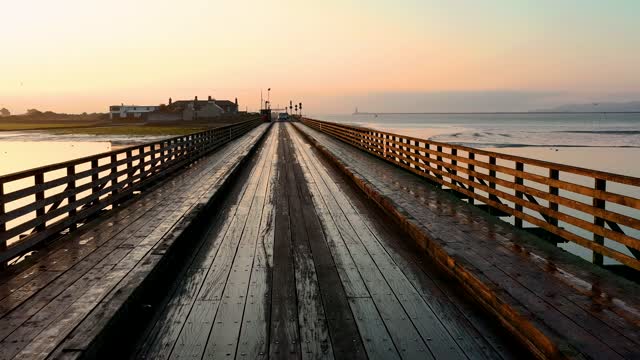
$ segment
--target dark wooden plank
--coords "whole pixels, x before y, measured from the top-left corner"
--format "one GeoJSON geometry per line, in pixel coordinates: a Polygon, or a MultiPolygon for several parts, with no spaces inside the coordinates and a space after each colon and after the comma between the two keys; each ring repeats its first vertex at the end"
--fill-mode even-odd
{"type": "MultiPolygon", "coordinates": [[[[269,184],[273,182],[271,171],[271,164],[270,160],[274,155],[274,136],[269,136],[264,149],[260,152],[255,171],[248,179],[249,183],[247,193],[250,206],[246,211],[241,204],[238,213],[246,218],[240,241],[223,294],[223,298],[216,315],[215,319],[204,354],[204,358],[223,358],[235,354],[240,340],[239,336],[243,320],[249,287],[257,250],[258,238],[261,232],[260,226],[266,198],[266,194],[269,184]]],[[[266,337],[262,339],[248,339],[257,342],[266,343],[266,337]]],[[[260,299],[264,297],[264,293],[259,295],[260,299]]],[[[260,326],[254,323],[248,326],[260,326]]]]}
{"type": "MultiPolygon", "coordinates": [[[[209,167],[205,166],[204,177],[200,179],[196,177],[192,178],[192,184],[194,188],[175,197],[180,206],[165,206],[156,216],[159,222],[150,227],[146,225],[136,232],[141,236],[132,236],[127,239],[125,245],[118,248],[126,250],[127,254],[122,261],[117,262],[109,275],[111,280],[103,283],[96,284],[88,289],[87,293],[69,307],[73,308],[78,303],[94,303],[94,299],[99,302],[103,297],[94,295],[111,291],[112,286],[116,286],[114,293],[119,295],[119,300],[103,307],[100,314],[95,315],[99,318],[103,316],[102,321],[97,321],[84,327],[86,331],[79,336],[71,336],[67,341],[73,349],[80,349],[88,344],[89,338],[86,336],[95,335],[101,331],[101,327],[108,319],[101,314],[107,315],[116,310],[118,305],[123,302],[128,294],[134,290],[139,282],[144,280],[149,271],[153,266],[154,262],[149,259],[157,259],[160,255],[153,257],[147,255],[172,227],[164,225],[159,226],[162,222],[177,223],[193,205],[212,185],[216,181],[216,176],[205,170],[216,164],[212,162],[209,167]],[[143,258],[149,258],[141,266],[137,266],[143,258]],[[131,277],[130,281],[122,277],[125,275],[131,277]],[[120,278],[111,276],[114,274],[120,274],[120,278]],[[116,285],[122,280],[122,285],[116,285]],[[128,290],[122,292],[119,288],[128,290]],[[78,346],[72,346],[76,342],[78,346]],[[133,268],[135,272],[130,273],[133,268]]],[[[46,334],[51,327],[49,326],[23,350],[24,354],[34,351],[39,352],[42,345],[42,334],[46,334]]],[[[58,345],[53,339],[49,339],[50,344],[45,348],[50,350],[58,345]]],[[[172,230],[171,235],[175,237],[181,225],[172,230]]],[[[57,338],[62,339],[66,335],[62,330],[57,338]]],[[[82,320],[82,318],[72,318],[71,322],[82,320]]],[[[67,320],[67,314],[62,314],[61,319],[67,320]]],[[[185,217],[183,221],[190,221],[185,217]]]]}
{"type": "Polygon", "coordinates": [[[305,175],[306,169],[303,163],[298,160],[294,169],[295,178],[301,198],[301,211],[306,227],[310,251],[315,268],[316,275],[331,338],[334,355],[336,359],[365,359],[366,355],[359,332],[352,313],[334,261],[322,230],[322,226],[315,211],[314,202],[307,181],[311,179],[309,174],[305,175]]]}
{"type": "Polygon", "coordinates": [[[278,139],[276,129],[272,128],[270,135],[273,139],[267,158],[269,166],[269,180],[265,193],[265,197],[257,242],[257,246],[247,297],[236,355],[237,359],[266,359],[268,355],[271,299],[271,271],[273,260],[275,210],[274,206],[277,169],[277,143],[278,139]]]}
{"type": "MultiPolygon", "coordinates": [[[[276,202],[273,273],[272,291],[269,357],[281,359],[292,358],[297,359],[301,357],[301,351],[299,337],[296,291],[291,239],[290,212],[285,186],[278,186],[276,190],[276,202]]],[[[278,149],[278,157],[282,159],[287,150],[284,139],[286,130],[279,126],[278,131],[279,140],[278,149]]],[[[278,171],[278,183],[282,184],[285,180],[285,171],[278,171]]]]}
{"type": "Polygon", "coordinates": [[[284,172],[284,182],[280,182],[280,186],[284,187],[288,196],[291,235],[298,309],[298,320],[300,335],[300,342],[303,359],[333,359],[333,351],[330,339],[328,327],[319,287],[313,259],[311,253],[307,228],[302,210],[302,201],[299,191],[299,181],[304,184],[304,179],[297,179],[294,174],[294,168],[300,168],[295,155],[294,145],[290,138],[289,129],[283,131],[281,141],[285,141],[285,150],[280,160],[283,165],[280,170],[284,172]]]}
{"type": "MultiPolygon", "coordinates": [[[[396,294],[364,244],[368,242],[377,242],[368,230],[362,227],[355,228],[353,223],[361,223],[352,205],[326,172],[318,163],[318,159],[306,151],[302,156],[318,175],[317,185],[325,189],[321,194],[328,205],[332,218],[339,223],[340,232],[345,240],[356,265],[368,288],[372,298],[401,356],[411,358],[429,358],[431,354],[425,342],[429,337],[422,338],[416,326],[419,321],[414,324],[411,317],[403,306],[403,300],[408,300],[401,294],[396,294]]],[[[395,271],[400,271],[396,268],[386,268],[384,272],[395,271]]],[[[439,337],[442,343],[446,344],[445,338],[439,337]]],[[[453,349],[447,348],[450,357],[453,349]]],[[[409,300],[423,301],[415,297],[409,300]]],[[[421,310],[427,309],[424,302],[421,310]]],[[[453,342],[454,350],[458,347],[453,342]]],[[[411,315],[417,315],[414,310],[411,315]]]]}
{"type": "MultiPolygon", "coordinates": [[[[250,206],[253,200],[257,186],[255,182],[247,185],[243,192],[238,206],[234,208],[232,219],[216,241],[221,245],[214,254],[207,251],[207,255],[199,257],[199,260],[210,261],[210,267],[202,285],[201,289],[188,317],[180,331],[171,354],[171,358],[189,358],[203,356],[211,333],[216,323],[216,318],[224,299],[223,293],[230,277],[236,254],[240,245],[243,231],[248,217],[250,206]]],[[[253,170],[249,178],[256,178],[253,170]]],[[[196,266],[204,266],[200,264],[196,266]]]]}
{"type": "Polygon", "coordinates": [[[399,351],[395,346],[389,335],[385,326],[371,298],[350,298],[349,302],[357,322],[364,345],[369,359],[400,359],[399,351]]]}

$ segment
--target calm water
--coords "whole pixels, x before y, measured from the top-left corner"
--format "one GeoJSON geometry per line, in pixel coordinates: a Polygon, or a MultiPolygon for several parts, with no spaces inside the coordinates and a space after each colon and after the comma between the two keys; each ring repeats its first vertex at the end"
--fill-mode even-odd
{"type": "MultiPolygon", "coordinates": [[[[310,116],[317,119],[357,125],[419,138],[451,143],[521,156],[633,176],[640,177],[640,114],[453,114],[414,114],[408,115],[325,115],[310,116]]],[[[591,251],[578,245],[569,243],[559,245],[564,249],[589,260],[593,257],[591,251]]],[[[639,198],[637,189],[613,185],[607,190],[639,198]]],[[[640,218],[640,211],[620,206],[613,205],[609,209],[636,218],[640,218]]],[[[560,226],[584,237],[591,238],[591,234],[561,221],[560,226]]],[[[561,206],[562,211],[587,221],[593,221],[593,217],[561,206]]],[[[605,245],[630,256],[629,251],[623,246],[607,239],[605,245]]],[[[560,195],[590,204],[591,200],[572,193],[561,191],[560,195]]],[[[626,234],[640,239],[640,231],[623,226],[626,234]]],[[[606,264],[616,264],[613,260],[605,258],[606,264]]],[[[582,179],[577,178],[568,180],[580,183],[582,179]]],[[[530,182],[529,186],[539,187],[530,182]]],[[[591,182],[582,185],[592,186],[591,182]]]]}
{"type": "MultiPolygon", "coordinates": [[[[162,137],[154,137],[138,136],[134,137],[124,136],[63,135],[55,135],[39,132],[0,132],[0,176],[45,165],[62,162],[113,150],[125,146],[143,143],[160,139],[162,137]]],[[[5,193],[16,191],[33,185],[34,178],[30,177],[22,180],[13,181],[3,185],[5,193]]],[[[27,197],[5,204],[7,212],[28,205],[34,197],[27,197]]],[[[35,213],[31,212],[6,223],[7,230],[35,217],[35,213]]],[[[45,181],[66,175],[66,170],[61,170],[47,173],[45,181]]],[[[63,191],[64,185],[44,191],[47,197],[63,191]]],[[[89,164],[85,164],[76,168],[77,172],[89,169],[89,164]]],[[[86,191],[77,195],[78,199],[89,195],[91,191],[86,191]]],[[[86,178],[75,185],[79,186],[91,180],[86,178]]],[[[17,241],[19,237],[17,236],[8,241],[9,245],[17,241]]],[[[62,215],[49,221],[53,222],[61,219],[67,215],[62,215]]],[[[67,204],[65,199],[61,206],[67,204]]]]}
{"type": "Polygon", "coordinates": [[[121,136],[117,135],[109,136],[79,135],[54,135],[42,132],[15,132],[0,132],[0,175],[3,175],[40,166],[66,161],[113,150],[121,147],[158,140],[164,137],[144,136],[121,136]]]}
{"type": "Polygon", "coordinates": [[[528,157],[557,162],[640,177],[640,114],[535,114],[467,114],[377,115],[316,115],[317,119],[358,125],[410,136],[491,150],[528,157]]]}

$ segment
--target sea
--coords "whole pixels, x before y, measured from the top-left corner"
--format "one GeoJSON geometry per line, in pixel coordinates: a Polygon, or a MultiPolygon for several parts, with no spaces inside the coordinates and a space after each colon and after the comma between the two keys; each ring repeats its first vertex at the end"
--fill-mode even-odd
{"type": "Polygon", "coordinates": [[[566,164],[633,176],[640,177],[640,113],[545,113],[489,114],[368,114],[316,115],[308,116],[316,119],[356,125],[429,140],[444,142],[566,164]]]}

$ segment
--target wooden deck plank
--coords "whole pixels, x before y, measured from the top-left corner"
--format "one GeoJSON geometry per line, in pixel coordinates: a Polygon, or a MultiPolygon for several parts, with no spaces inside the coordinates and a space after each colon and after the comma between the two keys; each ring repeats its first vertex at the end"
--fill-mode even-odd
{"type": "MultiPolygon", "coordinates": [[[[209,251],[205,257],[199,258],[211,265],[202,284],[196,301],[177,338],[170,358],[174,359],[200,357],[204,354],[211,331],[214,326],[219,309],[223,301],[223,293],[230,277],[235,256],[240,245],[241,236],[247,220],[248,210],[257,190],[257,183],[250,181],[243,190],[239,205],[233,209],[232,218],[224,232],[217,236],[215,242],[221,244],[214,255],[209,251]]],[[[252,171],[250,177],[255,177],[256,173],[252,171]]],[[[195,266],[207,267],[201,263],[195,266]]]]}
{"type": "MultiPolygon", "coordinates": [[[[284,186],[277,186],[276,191],[276,203],[274,249],[271,310],[269,357],[273,358],[284,359],[288,358],[297,359],[301,357],[299,335],[296,290],[296,282],[294,274],[289,203],[287,194],[284,186]]],[[[283,140],[284,130],[279,126],[278,131],[279,140],[278,145],[278,154],[281,159],[287,149],[283,140]]],[[[284,184],[286,175],[283,171],[278,171],[277,184],[284,184]]]]}
{"type": "Polygon", "coordinates": [[[598,301],[598,297],[589,297],[589,289],[580,289],[581,284],[593,284],[606,293],[615,294],[624,302],[625,292],[621,286],[630,286],[633,294],[635,287],[608,274],[585,263],[570,259],[571,255],[564,254],[512,229],[508,225],[491,220],[471,207],[419,182],[418,178],[371,157],[307,128],[300,128],[305,132],[320,140],[323,145],[346,165],[349,172],[362,181],[368,192],[375,191],[392,200],[402,213],[414,218],[424,231],[430,234],[440,246],[464,266],[469,266],[473,274],[486,283],[508,304],[528,318],[565,352],[574,355],[620,357],[632,358],[637,356],[637,339],[629,329],[638,327],[625,321],[624,310],[620,310],[614,303],[607,304],[598,301]],[[561,268],[560,272],[548,269],[561,268]],[[593,311],[594,306],[600,309],[593,311]]]}
{"type": "MultiPolygon", "coordinates": [[[[287,130],[283,129],[280,141],[284,141],[285,150],[281,156],[283,165],[281,169],[285,174],[284,184],[280,184],[286,189],[290,211],[291,234],[298,309],[298,320],[300,332],[300,345],[303,359],[334,359],[329,332],[313,259],[311,255],[307,226],[302,209],[302,200],[298,189],[299,185],[294,173],[294,168],[299,167],[295,154],[294,145],[287,130]]],[[[304,178],[299,180],[304,182],[304,178]]]]}
{"type": "MultiPolygon", "coordinates": [[[[254,263],[252,270],[243,319],[236,355],[237,359],[266,359],[268,355],[271,299],[271,272],[273,261],[274,228],[275,216],[274,200],[275,196],[275,185],[273,181],[268,181],[262,217],[260,223],[260,229],[254,263]]],[[[270,171],[272,179],[276,176],[278,159],[273,152],[267,160],[270,164],[270,171]]],[[[273,128],[272,135],[277,142],[278,139],[273,128]]],[[[274,150],[277,150],[277,144],[273,143],[274,150]]]]}
{"type": "MultiPolygon", "coordinates": [[[[38,322],[39,326],[35,328],[32,323],[20,329],[22,334],[18,335],[23,341],[16,342],[11,338],[6,338],[7,342],[12,342],[14,351],[19,344],[25,346],[29,341],[35,337],[59,315],[65,311],[69,304],[82,295],[82,292],[77,292],[69,296],[64,295],[76,287],[68,287],[79,279],[82,280],[82,277],[77,277],[91,268],[95,257],[98,259],[102,256],[108,259],[111,254],[130,254],[133,248],[125,246],[113,249],[108,247],[102,248],[92,253],[97,256],[88,257],[88,266],[75,268],[77,271],[66,273],[62,281],[56,283],[53,287],[49,286],[46,290],[52,290],[55,295],[53,299],[46,296],[40,296],[36,302],[39,304],[53,304],[54,306],[39,308],[32,306],[27,309],[20,308],[19,311],[13,312],[23,318],[25,313],[33,316],[42,313],[38,322]],[[59,298],[65,299],[62,303],[54,300],[59,298]],[[61,290],[60,295],[56,294],[56,290],[61,290]],[[36,310],[36,314],[30,314],[32,310],[36,310]],[[29,329],[28,333],[24,331],[29,329]]],[[[154,216],[149,216],[150,212],[142,221],[142,227],[130,227],[134,231],[148,233],[148,229],[144,228],[150,224],[152,228],[156,227],[158,223],[164,221],[167,215],[166,208],[158,210],[162,211],[154,216]]],[[[119,238],[121,244],[116,246],[122,246],[122,242],[125,242],[135,238],[135,232],[129,231],[120,233],[122,234],[119,238]]],[[[128,266],[132,266],[140,260],[136,259],[136,260],[128,266]]],[[[83,286],[78,290],[87,290],[83,286]]],[[[15,325],[21,325],[14,322],[12,323],[15,325]]],[[[5,351],[9,348],[4,347],[5,351]]],[[[100,266],[99,262],[96,266],[100,266]]],[[[121,262],[118,266],[122,266],[121,262]]]]}
{"type": "MultiPolygon", "coordinates": [[[[249,179],[249,185],[253,192],[252,201],[246,215],[246,221],[228,280],[223,293],[223,298],[214,322],[204,354],[204,359],[216,359],[231,355],[236,355],[241,327],[244,323],[243,318],[247,301],[249,288],[257,251],[258,238],[261,233],[262,218],[269,184],[273,181],[271,170],[271,159],[275,154],[275,142],[272,130],[267,140],[266,149],[259,154],[260,159],[257,165],[258,170],[249,179]]],[[[266,339],[250,339],[253,341],[266,343],[266,339]]],[[[259,326],[255,323],[249,326],[259,326]]],[[[260,298],[265,296],[261,293],[260,298]]]]}
{"type": "Polygon", "coordinates": [[[358,329],[342,284],[328,245],[323,233],[322,226],[315,210],[314,203],[307,181],[310,177],[308,170],[303,162],[297,161],[294,170],[295,178],[301,198],[301,211],[307,231],[310,251],[316,271],[315,271],[327,321],[335,359],[365,359],[366,355],[358,329]]]}
{"type": "MultiPolygon", "coordinates": [[[[182,186],[188,186],[187,182],[200,178],[211,166],[196,168],[190,176],[185,176],[171,179],[167,185],[152,192],[137,202],[130,205],[132,212],[128,212],[128,208],[115,213],[113,218],[103,221],[97,221],[97,225],[93,226],[89,225],[80,229],[72,241],[59,241],[55,243],[55,250],[41,258],[32,268],[26,270],[27,276],[20,274],[19,278],[30,278],[33,273],[37,274],[43,269],[58,269],[61,274],[82,260],[98,248],[119,246],[123,239],[130,237],[140,227],[132,226],[134,224],[143,224],[149,220],[150,211],[157,210],[157,205],[162,204],[161,200],[181,190],[182,186]],[[75,263],[66,263],[67,266],[60,266],[60,259],[72,252],[75,256],[75,263]],[[114,241],[114,236],[116,236],[119,241],[114,241]],[[125,214],[124,218],[120,217],[125,214]]],[[[43,287],[48,285],[48,281],[42,281],[41,276],[33,280],[38,283],[34,287],[33,282],[18,289],[17,293],[21,298],[31,296],[43,287]],[[29,294],[22,294],[23,290],[29,294]]],[[[0,308],[13,309],[21,303],[15,301],[11,307],[4,305],[0,302],[0,308]]],[[[220,159],[222,154],[213,154],[212,160],[220,159]]],[[[211,161],[210,165],[216,165],[215,161],[211,161]]]]}
{"type": "MultiPolygon", "coordinates": [[[[110,261],[110,265],[114,265],[113,270],[108,275],[108,280],[90,286],[87,291],[75,300],[71,297],[61,297],[59,301],[51,302],[57,308],[66,312],[59,315],[55,312],[48,311],[53,305],[45,309],[42,316],[33,319],[41,320],[38,326],[32,333],[36,335],[33,340],[26,345],[17,356],[41,356],[54,349],[77,324],[115,287],[118,291],[118,285],[121,281],[125,281],[130,271],[145,256],[150,258],[136,270],[141,273],[147,273],[154,263],[153,258],[146,255],[152,248],[151,244],[147,245],[144,241],[149,241],[149,236],[125,236],[123,244],[113,248],[113,253],[118,252],[127,253],[120,262],[110,261]],[[56,336],[53,338],[46,334],[52,334],[52,329],[56,329],[56,336]],[[136,248],[135,241],[140,241],[141,247],[136,248]],[[60,328],[60,324],[69,324],[60,328]],[[139,239],[132,242],[133,239],[139,239]]],[[[203,174],[203,177],[193,176],[187,180],[192,184],[199,183],[203,191],[197,191],[188,196],[177,196],[178,201],[196,201],[198,196],[208,187],[212,179],[207,170],[215,164],[214,160],[208,164],[204,162],[200,168],[193,168],[200,171],[188,171],[185,176],[203,174]]],[[[165,207],[154,217],[166,221],[176,221],[181,218],[183,214],[174,214],[184,208],[177,207],[165,207]],[[173,216],[169,216],[165,211],[172,211],[173,216]]],[[[149,231],[144,226],[136,231],[149,231]]],[[[156,234],[162,238],[163,233],[156,234]]],[[[92,330],[97,328],[92,325],[92,330]]],[[[73,343],[73,336],[70,341],[73,343]]]]}
{"type": "MultiPolygon", "coordinates": [[[[325,189],[322,195],[329,206],[329,210],[333,218],[342,223],[341,233],[347,235],[349,249],[379,312],[393,339],[400,354],[404,358],[427,358],[431,355],[425,341],[432,341],[430,337],[422,338],[410,315],[416,315],[415,311],[411,314],[407,314],[405,306],[418,306],[414,304],[403,304],[402,300],[408,299],[400,294],[395,293],[382,270],[374,260],[364,244],[373,242],[377,242],[367,228],[357,227],[361,222],[357,213],[349,201],[314,157],[303,150],[299,154],[313,167],[317,175],[316,182],[325,189]]],[[[445,345],[450,357],[457,348],[445,345]]],[[[445,339],[433,332],[428,335],[439,336],[435,339],[446,344],[445,339]]],[[[397,267],[387,267],[384,272],[398,272],[397,267]]],[[[299,135],[295,134],[296,140],[300,144],[299,135]]],[[[422,302],[420,297],[407,300],[415,300],[422,302]]],[[[427,310],[426,305],[420,310],[427,310]]],[[[426,319],[418,319],[422,322],[426,319]]]]}

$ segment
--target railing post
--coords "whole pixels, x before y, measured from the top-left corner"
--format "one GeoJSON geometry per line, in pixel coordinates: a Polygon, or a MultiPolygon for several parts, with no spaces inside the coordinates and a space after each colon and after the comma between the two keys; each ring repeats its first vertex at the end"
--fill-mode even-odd
{"type": "MultiPolygon", "coordinates": [[[[515,219],[515,226],[518,228],[523,228],[523,222],[521,218],[519,218],[516,214],[515,219]]],[[[516,170],[519,171],[523,171],[524,169],[524,164],[521,162],[516,162],[516,170]]],[[[515,184],[518,185],[523,185],[523,178],[518,176],[515,176],[515,184]]],[[[515,192],[515,196],[520,199],[523,199],[523,193],[520,191],[516,190],[515,192]]],[[[521,212],[523,211],[523,206],[521,205],[516,203],[515,206],[515,210],[521,212]]]]}
{"type": "MultiPolygon", "coordinates": [[[[4,215],[6,210],[5,208],[4,191],[4,182],[0,182],[0,216],[4,215]]],[[[7,248],[7,241],[6,239],[4,240],[0,240],[0,253],[4,252],[7,248]]],[[[6,230],[6,223],[3,219],[0,222],[0,233],[4,233],[6,230]]],[[[6,267],[7,263],[5,262],[0,262],[0,269],[6,267]]]]}
{"type": "MultiPolygon", "coordinates": [[[[95,173],[91,175],[93,187],[92,185],[92,195],[94,195],[99,192],[99,188],[96,184],[99,178],[99,174],[100,173],[96,172],[95,173]]],[[[99,160],[95,159],[91,161],[91,169],[93,170],[97,170],[98,166],[98,161],[99,160]]],[[[94,205],[98,203],[99,198],[95,198],[92,202],[94,205]]]]}
{"type": "MultiPolygon", "coordinates": [[[[451,155],[453,156],[457,156],[457,149],[453,148],[451,150],[451,155]]],[[[451,159],[451,163],[452,167],[457,165],[457,160],[453,159],[451,159]]],[[[452,168],[451,170],[451,174],[453,175],[457,175],[457,170],[452,168]]],[[[453,178],[452,181],[453,183],[453,178]]]]}
{"type": "MultiPolygon", "coordinates": [[[[554,180],[559,180],[559,171],[555,169],[550,169],[549,172],[549,177],[554,180]]],[[[552,195],[559,195],[559,191],[557,187],[551,186],[549,186],[549,193],[552,195]]],[[[557,203],[549,201],[549,208],[554,211],[558,211],[559,208],[557,203]]],[[[552,225],[556,227],[558,226],[558,219],[550,216],[548,222],[552,225]]]]}
{"type": "MultiPolygon", "coordinates": [[[[489,164],[495,166],[496,164],[496,158],[490,155],[489,160],[489,164]]],[[[493,169],[489,169],[489,174],[490,178],[496,178],[496,171],[493,169]]],[[[490,193],[489,195],[489,199],[494,201],[498,201],[498,197],[495,195],[490,193]]],[[[489,188],[492,189],[496,189],[496,183],[490,180],[489,183],[489,188]]]]}
{"type": "MultiPolygon", "coordinates": [[[[415,154],[417,155],[412,159],[418,164],[422,164],[422,163],[419,157],[420,154],[419,149],[419,141],[415,140],[413,141],[413,145],[415,148],[413,151],[414,155],[415,154]]],[[[417,170],[421,170],[419,166],[415,165],[415,167],[417,170]]]]}
{"type": "MultiPolygon", "coordinates": [[[[595,178],[595,191],[606,191],[606,180],[595,178]]],[[[600,199],[596,198],[594,193],[593,202],[593,207],[604,210],[605,208],[605,200],[600,199]]],[[[594,251],[593,252],[593,263],[597,265],[603,265],[603,255],[594,251]]],[[[593,241],[598,244],[604,245],[604,236],[593,233],[593,241]]],[[[601,218],[594,216],[594,224],[598,227],[604,227],[605,222],[603,218],[601,218]]]]}
{"type": "MultiPolygon", "coordinates": [[[[467,167],[469,171],[470,172],[471,172],[475,171],[475,167],[473,163],[468,163],[467,167]]],[[[474,160],[475,158],[475,153],[469,151],[468,156],[469,160],[474,160]]],[[[469,173],[468,178],[471,184],[475,183],[475,177],[469,173]]],[[[469,185],[468,186],[468,190],[472,193],[474,193],[475,188],[473,186],[469,185]]],[[[471,195],[468,199],[469,204],[474,204],[474,199],[471,195]]]]}
{"type": "Polygon", "coordinates": [[[386,160],[387,156],[387,139],[388,135],[384,134],[382,135],[383,149],[383,156],[386,160]]]}
{"type": "MultiPolygon", "coordinates": [[[[70,193],[67,198],[68,204],[70,207],[68,214],[69,219],[73,219],[75,216],[77,211],[75,206],[76,198],[76,194],[75,190],[76,188],[75,169],[75,165],[71,165],[67,167],[67,175],[68,179],[67,184],[67,188],[70,193]]],[[[70,230],[75,230],[77,227],[75,220],[69,227],[70,230]]]]}
{"type": "Polygon", "coordinates": [[[126,152],[127,166],[127,172],[126,170],[127,177],[125,180],[129,187],[130,186],[132,185],[132,179],[131,181],[132,174],[131,170],[133,166],[132,159],[132,152],[131,150],[127,150],[126,152]]]}
{"type": "MultiPolygon", "coordinates": [[[[442,153],[442,146],[437,146],[437,154],[438,152],[437,158],[436,156],[437,161],[442,162],[442,156],[439,155],[442,153]]],[[[437,169],[440,171],[442,171],[442,166],[439,162],[437,165],[437,169]]],[[[444,188],[444,185],[440,184],[440,188],[444,188]]],[[[442,174],[439,174],[437,175],[442,176],[442,174]]]]}
{"type": "Polygon", "coordinates": [[[429,144],[425,142],[425,156],[427,159],[425,162],[425,171],[427,175],[431,176],[431,164],[430,159],[431,154],[429,153],[430,149],[430,144],[429,144]]]}
{"type": "Polygon", "coordinates": [[[140,157],[138,166],[139,166],[140,171],[139,176],[139,182],[142,182],[144,177],[145,165],[145,156],[144,145],[140,147],[139,146],[138,152],[139,150],[139,157],[140,157]]]}
{"type": "Polygon", "coordinates": [[[117,164],[116,166],[117,160],[117,156],[116,154],[112,154],[110,159],[111,163],[111,173],[112,179],[111,183],[112,189],[111,193],[112,197],[117,195],[117,191],[116,187],[118,182],[117,175],[117,164]]]}
{"type": "MultiPolygon", "coordinates": [[[[34,175],[34,183],[36,186],[44,184],[44,173],[38,173],[34,175]]],[[[40,190],[35,193],[35,200],[36,202],[44,200],[44,190],[40,190]]],[[[36,219],[45,215],[45,205],[37,208],[36,211],[36,219]]],[[[46,221],[36,227],[35,230],[37,232],[43,231],[46,227],[46,221]]]]}

